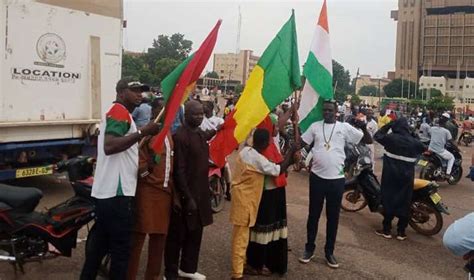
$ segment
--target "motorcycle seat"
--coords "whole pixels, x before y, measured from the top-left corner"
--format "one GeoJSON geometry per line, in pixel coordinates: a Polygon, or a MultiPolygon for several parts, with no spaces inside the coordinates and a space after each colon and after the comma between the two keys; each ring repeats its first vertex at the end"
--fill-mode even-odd
{"type": "Polygon", "coordinates": [[[431,181],[420,179],[415,179],[414,182],[414,188],[412,189],[417,190],[418,190],[423,188],[427,186],[430,182],[431,181]]]}
{"type": "Polygon", "coordinates": [[[6,204],[15,210],[15,212],[22,213],[27,213],[31,212],[35,209],[43,195],[41,191],[37,188],[21,187],[17,187],[1,184],[0,185],[0,201],[6,204]]]}

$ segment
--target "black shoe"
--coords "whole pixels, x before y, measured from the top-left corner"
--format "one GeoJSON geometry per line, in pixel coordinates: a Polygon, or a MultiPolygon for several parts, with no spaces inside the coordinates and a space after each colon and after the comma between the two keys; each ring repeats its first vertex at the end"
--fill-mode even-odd
{"type": "Polygon", "coordinates": [[[326,255],[327,265],[332,268],[337,269],[335,268],[339,268],[339,264],[334,256],[335,255],[326,255]]]}
{"type": "Polygon", "coordinates": [[[299,258],[299,262],[305,264],[309,263],[314,257],[314,256],[313,252],[309,252],[305,250],[305,251],[302,257],[299,258]]]}
{"type": "Polygon", "coordinates": [[[400,241],[403,241],[407,239],[407,236],[404,231],[399,231],[397,234],[396,239],[400,241]]]}
{"type": "Polygon", "coordinates": [[[375,233],[376,235],[381,236],[387,239],[392,239],[392,235],[391,235],[390,231],[380,230],[376,230],[375,233]]]}

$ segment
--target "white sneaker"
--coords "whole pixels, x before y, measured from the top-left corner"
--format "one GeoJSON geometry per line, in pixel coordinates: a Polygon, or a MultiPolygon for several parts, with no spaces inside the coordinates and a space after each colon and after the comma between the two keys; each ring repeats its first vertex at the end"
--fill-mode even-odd
{"type": "Polygon", "coordinates": [[[197,272],[193,273],[187,273],[180,270],[178,270],[178,273],[179,277],[191,279],[201,280],[205,280],[206,278],[206,276],[197,272]]]}

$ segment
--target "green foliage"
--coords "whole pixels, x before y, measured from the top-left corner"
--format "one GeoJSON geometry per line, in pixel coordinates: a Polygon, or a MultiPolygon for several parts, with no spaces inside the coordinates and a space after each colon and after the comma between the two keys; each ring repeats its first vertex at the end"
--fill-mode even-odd
{"type": "Polygon", "coordinates": [[[129,76],[135,76],[139,78],[141,82],[146,83],[152,86],[158,86],[161,81],[176,67],[188,57],[192,48],[192,41],[185,39],[183,34],[177,33],[170,36],[164,35],[159,35],[158,38],[153,40],[152,47],[145,53],[137,55],[132,55],[123,53],[122,60],[122,77],[129,76]]]}
{"type": "Polygon", "coordinates": [[[337,83],[337,87],[336,90],[340,90],[345,92],[348,94],[353,93],[351,92],[352,88],[352,87],[350,83],[351,81],[350,72],[347,70],[339,63],[335,60],[332,61],[333,65],[333,84],[335,87],[337,83]]]}
{"type": "Polygon", "coordinates": [[[181,62],[182,61],[174,59],[172,58],[163,58],[156,61],[154,74],[158,77],[159,77],[160,81],[164,78],[176,68],[181,62]]]}
{"type": "Polygon", "coordinates": [[[235,86],[235,91],[236,95],[240,95],[242,93],[243,89],[244,88],[242,84],[239,84],[235,86]]]}
{"type": "Polygon", "coordinates": [[[351,103],[355,105],[360,105],[362,101],[361,98],[357,95],[352,95],[351,103]]]}
{"type": "Polygon", "coordinates": [[[427,99],[428,97],[428,93],[430,93],[430,98],[442,97],[443,95],[441,91],[437,89],[433,89],[427,90],[429,89],[422,89],[418,95],[417,98],[420,99],[427,99]]]}
{"type": "Polygon", "coordinates": [[[358,93],[361,96],[377,96],[378,90],[379,89],[375,86],[371,85],[367,86],[365,86],[361,87],[358,93]]]}
{"type": "Polygon", "coordinates": [[[440,97],[435,97],[428,100],[426,104],[428,109],[440,112],[444,111],[453,110],[454,106],[454,99],[453,97],[445,96],[438,96],[440,97]]]}
{"type": "Polygon", "coordinates": [[[383,89],[386,96],[392,98],[399,97],[404,98],[408,98],[410,99],[415,98],[417,87],[415,83],[411,81],[399,79],[395,79],[384,87],[383,89]],[[402,87],[403,89],[403,94],[402,91],[402,87]]]}
{"type": "Polygon", "coordinates": [[[352,103],[356,104],[360,104],[361,100],[357,95],[354,95],[354,86],[355,84],[353,79],[351,84],[351,79],[350,72],[344,68],[345,67],[335,60],[333,60],[333,85],[335,88],[335,92],[334,97],[339,103],[343,103],[346,99],[347,95],[352,95],[352,103]]]}
{"type": "Polygon", "coordinates": [[[205,77],[209,78],[218,79],[219,79],[219,74],[213,71],[214,72],[210,72],[205,75],[205,77]]]}

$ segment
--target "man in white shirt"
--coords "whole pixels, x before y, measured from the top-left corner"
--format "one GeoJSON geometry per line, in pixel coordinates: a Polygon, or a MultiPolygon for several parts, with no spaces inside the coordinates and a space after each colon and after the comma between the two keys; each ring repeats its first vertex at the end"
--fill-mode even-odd
{"type": "MultiPolygon", "coordinates": [[[[376,133],[378,129],[378,125],[374,118],[374,113],[372,109],[370,108],[368,108],[366,112],[367,124],[367,129],[370,134],[371,137],[373,137],[375,133],[376,133]]],[[[367,145],[371,151],[371,158],[372,166],[375,170],[375,148],[374,144],[369,144],[367,145]]]]}
{"type": "Polygon", "coordinates": [[[84,280],[95,279],[102,259],[108,252],[111,256],[110,279],[126,279],[130,252],[131,234],[133,227],[133,214],[132,201],[135,195],[138,170],[138,142],[143,136],[154,135],[159,132],[160,125],[151,122],[138,130],[130,113],[142,102],[142,92],[150,89],[132,78],[128,77],[119,81],[116,86],[117,98],[101,122],[100,133],[97,146],[98,150],[97,162],[91,196],[95,198],[97,219],[95,225],[94,237],[96,246],[87,251],[85,263],[79,279],[84,280]]]}
{"type": "Polygon", "coordinates": [[[209,101],[205,101],[207,102],[203,102],[204,113],[205,115],[200,127],[203,131],[212,130],[213,130],[217,131],[224,122],[224,119],[216,116],[214,114],[214,106],[213,102],[209,101]]]}
{"type": "Polygon", "coordinates": [[[431,141],[429,146],[429,150],[435,153],[445,160],[447,161],[446,179],[449,179],[455,161],[455,157],[451,152],[447,151],[445,147],[448,141],[452,140],[453,138],[449,130],[445,128],[446,124],[450,117],[448,113],[443,113],[439,120],[439,125],[432,127],[430,131],[431,137],[431,141]]]}
{"type": "Polygon", "coordinates": [[[337,109],[334,101],[325,101],[323,105],[323,116],[324,120],[314,123],[302,136],[303,143],[309,145],[313,144],[312,152],[313,156],[313,163],[310,176],[310,196],[309,213],[307,223],[307,241],[304,254],[299,260],[302,263],[309,263],[314,256],[315,242],[318,229],[318,224],[324,202],[326,199],[327,230],[325,252],[327,263],[331,268],[338,268],[339,264],[333,254],[337,233],[340,209],[344,187],[345,180],[344,175],[344,162],[346,157],[344,148],[347,143],[359,143],[362,139],[365,144],[372,144],[372,139],[367,129],[365,123],[359,121],[355,122],[361,131],[347,123],[338,122],[335,118],[337,109]]]}

